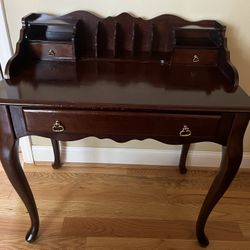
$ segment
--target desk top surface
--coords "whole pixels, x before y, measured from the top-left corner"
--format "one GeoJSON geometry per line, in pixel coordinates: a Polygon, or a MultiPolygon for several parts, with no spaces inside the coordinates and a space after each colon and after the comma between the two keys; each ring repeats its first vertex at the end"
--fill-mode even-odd
{"type": "Polygon", "coordinates": [[[0,86],[0,102],[3,104],[26,105],[31,105],[43,107],[66,108],[102,109],[123,110],[160,110],[164,111],[168,110],[203,111],[229,111],[250,112],[250,106],[249,97],[240,87],[234,88],[228,83],[228,79],[219,71],[217,67],[203,67],[179,66],[171,67],[157,63],[147,63],[118,61],[114,62],[89,60],[83,60],[76,63],[68,62],[62,62],[34,61],[29,65],[18,75],[10,80],[2,80],[0,86]]]}

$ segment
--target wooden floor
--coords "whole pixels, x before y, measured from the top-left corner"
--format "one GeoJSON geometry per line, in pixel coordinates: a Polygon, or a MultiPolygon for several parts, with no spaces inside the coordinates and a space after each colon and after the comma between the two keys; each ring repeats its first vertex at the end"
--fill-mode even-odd
{"type": "MultiPolygon", "coordinates": [[[[176,167],[124,166],[114,165],[85,165],[79,166],[65,166],[60,170],[54,170],[49,166],[25,166],[25,171],[34,193],[40,215],[41,226],[39,235],[35,243],[29,244],[25,242],[24,237],[29,225],[29,220],[27,212],[23,204],[9,183],[4,172],[0,169],[0,249],[76,249],[99,250],[184,250],[188,249],[192,250],[201,249],[197,243],[195,236],[195,223],[199,210],[209,186],[216,173],[214,169],[201,169],[193,168],[185,175],[179,174],[176,167]]],[[[210,216],[207,226],[207,233],[210,240],[209,250],[250,250],[250,170],[241,170],[231,187],[210,216]]]]}

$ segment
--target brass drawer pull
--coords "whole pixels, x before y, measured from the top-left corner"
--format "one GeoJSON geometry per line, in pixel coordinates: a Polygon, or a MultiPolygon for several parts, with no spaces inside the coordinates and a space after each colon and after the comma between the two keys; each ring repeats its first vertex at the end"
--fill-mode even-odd
{"type": "Polygon", "coordinates": [[[57,120],[53,125],[52,127],[52,131],[57,133],[62,132],[65,130],[64,126],[62,125],[60,121],[57,120]]]}
{"type": "Polygon", "coordinates": [[[183,137],[187,137],[191,135],[191,131],[188,127],[187,125],[184,125],[182,129],[179,133],[180,136],[183,137]]]}
{"type": "Polygon", "coordinates": [[[48,55],[51,56],[55,56],[56,54],[54,50],[50,49],[48,52],[48,55]]]}
{"type": "Polygon", "coordinates": [[[198,56],[196,55],[194,55],[193,59],[193,63],[198,63],[200,61],[198,56]]]}

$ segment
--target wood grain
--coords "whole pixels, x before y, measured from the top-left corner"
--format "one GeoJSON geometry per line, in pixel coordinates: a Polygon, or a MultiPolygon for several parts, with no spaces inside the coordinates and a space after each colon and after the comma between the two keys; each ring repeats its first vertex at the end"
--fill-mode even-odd
{"type": "MultiPolygon", "coordinates": [[[[0,249],[76,249],[99,250],[164,250],[169,249],[184,250],[188,249],[193,250],[200,249],[195,236],[195,222],[202,202],[209,186],[216,173],[216,169],[206,168],[191,168],[186,175],[180,175],[177,167],[112,165],[102,164],[67,165],[55,171],[48,165],[25,165],[24,170],[34,192],[40,214],[41,228],[36,242],[30,244],[26,243],[23,237],[29,222],[28,214],[23,204],[9,183],[4,172],[0,169],[0,185],[1,189],[0,200],[0,249]]],[[[209,249],[224,250],[250,250],[250,170],[241,170],[232,185],[212,213],[206,229],[210,239],[209,249]]]]}
{"type": "MultiPolygon", "coordinates": [[[[139,238],[157,238],[161,239],[165,238],[172,239],[180,238],[185,239],[195,239],[195,234],[193,229],[195,226],[195,221],[181,220],[172,220],[140,219],[118,218],[89,218],[69,217],[65,217],[62,229],[62,235],[70,235],[88,237],[116,237],[139,238]]],[[[238,224],[231,222],[226,222],[214,221],[208,224],[208,231],[211,231],[211,237],[218,240],[227,240],[227,237],[234,237],[235,240],[244,240],[238,224]],[[221,230],[225,232],[225,235],[221,234],[221,230]]]]}

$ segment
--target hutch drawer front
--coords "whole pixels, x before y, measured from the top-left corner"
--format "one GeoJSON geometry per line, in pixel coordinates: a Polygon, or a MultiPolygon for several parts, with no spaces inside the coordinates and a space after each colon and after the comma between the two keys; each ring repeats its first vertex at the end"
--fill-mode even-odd
{"type": "Polygon", "coordinates": [[[163,137],[168,136],[172,137],[215,138],[220,124],[221,116],[217,115],[200,115],[166,114],[156,114],[140,112],[122,112],[90,111],[75,111],[37,110],[22,109],[23,111],[27,132],[52,133],[66,133],[94,135],[132,135],[140,137],[141,136],[154,136],[163,137]]]}
{"type": "Polygon", "coordinates": [[[173,62],[174,64],[191,65],[217,65],[218,59],[218,51],[215,49],[183,49],[177,48],[175,50],[173,62]]]}
{"type": "Polygon", "coordinates": [[[31,55],[36,58],[40,59],[51,60],[57,59],[68,60],[73,60],[75,57],[73,50],[73,47],[71,43],[62,43],[46,42],[40,43],[33,42],[28,46],[30,47],[31,55]]]}

